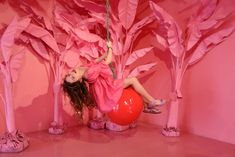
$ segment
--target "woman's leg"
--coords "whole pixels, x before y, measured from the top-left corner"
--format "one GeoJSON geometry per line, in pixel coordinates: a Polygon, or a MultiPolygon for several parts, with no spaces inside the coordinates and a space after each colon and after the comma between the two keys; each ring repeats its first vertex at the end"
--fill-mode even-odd
{"type": "Polygon", "coordinates": [[[124,88],[131,86],[142,96],[145,102],[147,102],[149,108],[154,108],[156,106],[163,105],[166,101],[162,99],[155,99],[149,94],[138,80],[136,77],[132,77],[130,78],[126,78],[124,81],[124,88]]]}
{"type": "Polygon", "coordinates": [[[132,77],[130,78],[126,78],[124,81],[124,88],[128,88],[126,87],[132,86],[142,97],[143,95],[144,100],[147,100],[147,102],[152,102],[154,99],[145,89],[142,85],[138,80],[136,77],[132,77]]]}
{"type": "Polygon", "coordinates": [[[160,105],[162,105],[163,104],[161,100],[157,99],[154,99],[145,89],[138,80],[137,78],[133,77],[129,78],[126,78],[124,81],[124,88],[131,86],[143,97],[144,102],[147,102],[145,103],[144,104],[144,108],[143,112],[147,113],[158,114],[162,112],[158,109],[154,107],[160,105]]]}

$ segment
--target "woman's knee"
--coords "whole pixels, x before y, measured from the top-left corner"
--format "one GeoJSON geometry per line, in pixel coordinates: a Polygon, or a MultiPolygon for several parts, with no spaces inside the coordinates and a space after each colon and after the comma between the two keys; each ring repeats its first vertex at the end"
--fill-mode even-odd
{"type": "Polygon", "coordinates": [[[132,77],[130,78],[133,85],[135,83],[139,81],[138,80],[136,77],[132,77]]]}
{"type": "Polygon", "coordinates": [[[124,88],[125,88],[134,84],[138,81],[136,77],[129,77],[131,78],[126,78],[124,81],[124,88]]]}
{"type": "Polygon", "coordinates": [[[138,81],[137,77],[133,77],[131,78],[135,81],[138,81]]]}

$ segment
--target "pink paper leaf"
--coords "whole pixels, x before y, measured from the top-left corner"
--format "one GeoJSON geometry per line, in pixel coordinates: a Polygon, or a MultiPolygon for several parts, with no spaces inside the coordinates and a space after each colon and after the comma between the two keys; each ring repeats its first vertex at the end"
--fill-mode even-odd
{"type": "Polygon", "coordinates": [[[180,28],[179,28],[177,24],[173,23],[171,23],[171,26],[169,28],[167,36],[168,36],[167,40],[169,47],[170,50],[173,55],[177,57],[181,56],[184,51],[183,41],[181,37],[182,37],[182,32],[180,28]]]}
{"type": "Polygon", "coordinates": [[[44,16],[43,18],[45,25],[48,30],[53,31],[52,25],[50,19],[48,17],[44,16]]]}
{"type": "MultiPolygon", "coordinates": [[[[98,13],[92,12],[88,14],[91,15],[95,20],[103,23],[103,25],[105,25],[106,15],[106,13],[98,13]]],[[[111,20],[108,22],[111,22],[112,19],[108,19],[111,20]]]]}
{"type": "Polygon", "coordinates": [[[226,28],[219,31],[207,37],[203,40],[201,42],[197,47],[190,59],[188,63],[191,65],[197,62],[209,51],[214,47],[225,40],[225,38],[226,38],[231,35],[234,30],[234,27],[230,27],[232,28],[226,28]]]}
{"type": "Polygon", "coordinates": [[[188,30],[189,38],[187,44],[187,50],[189,50],[199,41],[202,36],[203,36],[202,31],[209,30],[211,30],[215,28],[219,25],[220,25],[225,21],[221,20],[223,21],[212,20],[214,19],[210,20],[209,20],[199,23],[194,23],[193,25],[189,25],[188,30]]]}
{"type": "Polygon", "coordinates": [[[121,24],[118,23],[116,24],[111,25],[112,29],[110,29],[111,40],[113,41],[113,53],[116,55],[121,55],[123,51],[123,44],[121,38],[122,34],[123,36],[122,28],[121,24]]]}
{"type": "Polygon", "coordinates": [[[157,40],[164,48],[168,48],[168,44],[165,38],[161,36],[155,32],[152,33],[155,35],[155,36],[157,40]]]}
{"type": "Polygon", "coordinates": [[[126,37],[125,44],[124,42],[123,50],[119,53],[123,55],[124,53],[125,55],[126,51],[127,53],[130,47],[133,42],[133,37],[135,36],[131,34],[127,34],[126,37]]]}
{"type": "Polygon", "coordinates": [[[113,43],[113,54],[116,55],[122,55],[123,53],[122,54],[123,45],[118,41],[117,40],[119,39],[115,39],[113,43]]]}
{"type": "Polygon", "coordinates": [[[168,22],[170,21],[174,21],[171,15],[170,15],[163,9],[156,4],[152,1],[149,2],[150,6],[150,7],[153,12],[155,16],[158,20],[160,23],[168,22]]]}
{"type": "Polygon", "coordinates": [[[66,22],[63,21],[63,20],[56,18],[55,19],[56,22],[59,26],[60,27],[67,33],[69,33],[73,30],[71,25],[66,22]]]}
{"type": "Polygon", "coordinates": [[[198,26],[200,30],[207,30],[215,26],[218,22],[217,20],[213,19],[209,19],[209,20],[202,22],[201,22],[199,26],[198,26]]]}
{"type": "Polygon", "coordinates": [[[76,66],[78,64],[79,60],[79,56],[78,52],[72,51],[73,50],[68,50],[64,55],[64,61],[67,65],[68,67],[72,68],[76,66]]]}
{"type": "Polygon", "coordinates": [[[65,12],[61,6],[57,4],[55,6],[54,13],[55,17],[54,19],[57,25],[59,25],[59,27],[60,27],[68,33],[71,32],[72,28],[73,29],[71,25],[72,24],[70,24],[60,15],[63,14],[65,12]]]}
{"type": "Polygon", "coordinates": [[[118,8],[118,12],[119,18],[123,26],[126,30],[130,28],[130,27],[134,21],[139,0],[120,0],[119,3],[118,8]]]}
{"type": "Polygon", "coordinates": [[[187,50],[189,50],[199,41],[203,34],[202,33],[203,31],[208,30],[210,31],[211,30],[215,28],[217,28],[226,21],[224,19],[230,15],[228,13],[226,17],[225,15],[222,19],[209,19],[200,23],[193,23],[193,25],[189,25],[188,31],[189,35],[190,33],[187,45],[187,50]]]}
{"type": "Polygon", "coordinates": [[[186,50],[189,50],[198,42],[202,35],[199,29],[197,28],[199,27],[193,26],[190,28],[189,29],[190,32],[187,33],[190,34],[189,37],[187,44],[186,50]]]}
{"type": "Polygon", "coordinates": [[[17,80],[18,76],[18,72],[20,67],[21,67],[23,61],[24,53],[25,55],[24,47],[20,47],[18,50],[17,48],[18,52],[16,54],[11,56],[10,61],[9,63],[11,76],[12,82],[15,82],[17,80]]]}
{"type": "Polygon", "coordinates": [[[137,67],[133,70],[131,72],[128,76],[129,77],[135,77],[139,75],[143,72],[150,70],[152,67],[156,65],[156,63],[151,63],[143,65],[137,67]]]}
{"type": "Polygon", "coordinates": [[[61,45],[65,46],[69,43],[67,43],[68,34],[67,33],[63,31],[64,32],[60,31],[62,32],[58,32],[54,33],[54,37],[57,43],[57,45],[61,45]]]}
{"type": "Polygon", "coordinates": [[[133,25],[128,32],[130,34],[135,34],[135,33],[146,25],[152,22],[153,22],[154,18],[154,16],[153,15],[149,15],[145,17],[136,23],[134,24],[133,25]]]}
{"type": "MultiPolygon", "coordinates": [[[[189,50],[199,41],[203,34],[202,31],[206,30],[210,30],[215,27],[219,23],[220,25],[219,21],[223,21],[223,19],[215,18],[217,17],[211,18],[211,17],[214,12],[215,12],[217,5],[218,0],[204,0],[206,1],[201,1],[203,7],[199,8],[198,14],[192,17],[191,18],[189,22],[188,28],[188,32],[189,38],[186,46],[187,48],[185,49],[189,50]]],[[[226,18],[226,16],[223,17],[226,18]]],[[[221,16],[220,14],[219,16],[221,16]]]]}
{"type": "Polygon", "coordinates": [[[30,24],[25,31],[35,37],[40,39],[53,50],[58,53],[60,54],[60,50],[59,49],[56,41],[54,37],[45,29],[36,25],[32,24],[30,24]]]}
{"type": "Polygon", "coordinates": [[[76,28],[75,31],[75,33],[79,38],[88,42],[96,42],[100,40],[102,40],[102,38],[95,34],[93,34],[87,31],[84,31],[78,28],[76,28]]]}
{"type": "Polygon", "coordinates": [[[41,26],[45,26],[48,30],[52,31],[52,25],[51,25],[50,19],[48,17],[46,14],[45,10],[40,7],[39,7],[39,5],[37,5],[39,8],[35,8],[30,5],[29,3],[27,4],[27,2],[26,1],[24,1],[20,3],[20,8],[23,9],[27,14],[30,15],[31,18],[35,21],[36,21],[36,23],[38,23],[39,25],[41,25],[41,26]],[[39,8],[41,8],[40,10],[39,8]]]}
{"type": "MultiPolygon", "coordinates": [[[[142,30],[141,30],[136,33],[132,35],[128,34],[127,33],[125,43],[123,49],[123,51],[119,54],[122,55],[123,55],[127,53],[132,53],[131,50],[132,52],[131,46],[138,36],[141,34],[142,30]]],[[[118,47],[123,47],[121,45],[118,47]]]]}
{"type": "Polygon", "coordinates": [[[218,3],[218,0],[201,0],[201,4],[202,4],[201,8],[199,10],[198,16],[203,22],[203,20],[207,20],[215,11],[218,3]]]}
{"type": "Polygon", "coordinates": [[[132,26],[128,32],[128,34],[127,34],[123,50],[123,54],[124,53],[129,49],[131,44],[133,41],[134,36],[137,37],[134,35],[138,34],[138,36],[141,32],[143,27],[152,22],[153,22],[154,18],[154,16],[152,15],[150,15],[144,18],[140,21],[136,23],[132,26]]]}
{"type": "Polygon", "coordinates": [[[65,49],[67,50],[71,48],[74,44],[74,37],[71,35],[70,35],[66,42],[66,48],[65,49]]]}
{"type": "Polygon", "coordinates": [[[4,32],[1,39],[1,48],[3,57],[6,63],[9,60],[11,53],[12,46],[14,45],[14,39],[19,37],[19,36],[24,29],[29,25],[30,21],[30,19],[29,18],[25,18],[21,20],[19,20],[16,18],[13,19],[13,20],[8,26],[4,32]]]}
{"type": "Polygon", "coordinates": [[[99,56],[98,51],[91,46],[92,45],[86,44],[85,46],[81,47],[80,46],[79,52],[80,50],[80,55],[84,57],[88,60],[90,61],[91,60],[98,57],[99,56]]]}
{"type": "Polygon", "coordinates": [[[105,11],[105,6],[103,5],[99,5],[99,3],[95,3],[91,1],[87,0],[86,1],[78,0],[72,0],[79,6],[85,8],[90,11],[97,12],[95,13],[105,12],[106,10],[105,11]]]}
{"type": "Polygon", "coordinates": [[[150,48],[145,48],[136,50],[129,56],[127,60],[126,65],[127,66],[131,64],[137,60],[138,59],[144,56],[145,54],[153,49],[153,47],[148,47],[150,48]]]}
{"type": "Polygon", "coordinates": [[[50,57],[47,50],[45,46],[42,42],[43,41],[41,41],[38,39],[29,39],[32,47],[36,52],[36,53],[44,59],[46,59],[48,62],[50,59],[50,57]]]}
{"type": "Polygon", "coordinates": [[[63,18],[65,18],[63,19],[67,21],[66,22],[75,27],[78,22],[74,16],[75,15],[72,15],[68,13],[63,12],[59,14],[61,15],[60,16],[63,18]]]}
{"type": "Polygon", "coordinates": [[[88,54],[90,53],[86,53],[82,52],[81,51],[80,56],[85,58],[86,60],[91,61],[95,59],[88,54]]]}
{"type": "Polygon", "coordinates": [[[167,41],[169,49],[172,54],[173,55],[177,57],[181,56],[184,51],[182,36],[182,32],[175,20],[174,21],[171,15],[170,15],[163,9],[156,4],[154,2],[150,1],[150,6],[155,16],[159,21],[160,25],[159,27],[161,31],[159,36],[163,37],[167,41]]]}

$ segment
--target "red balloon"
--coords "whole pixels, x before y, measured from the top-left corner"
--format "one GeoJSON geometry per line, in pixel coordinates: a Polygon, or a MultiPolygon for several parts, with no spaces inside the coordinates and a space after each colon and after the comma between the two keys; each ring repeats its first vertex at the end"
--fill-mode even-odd
{"type": "Polygon", "coordinates": [[[117,104],[113,109],[112,111],[107,114],[111,121],[114,123],[121,125],[127,125],[135,121],[139,116],[143,109],[143,102],[142,98],[134,89],[130,87],[131,88],[126,88],[124,89],[121,97],[117,104]]]}

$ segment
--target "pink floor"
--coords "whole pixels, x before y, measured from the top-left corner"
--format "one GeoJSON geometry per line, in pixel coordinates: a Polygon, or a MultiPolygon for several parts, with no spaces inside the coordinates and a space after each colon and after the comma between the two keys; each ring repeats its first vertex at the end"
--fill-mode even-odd
{"type": "Polygon", "coordinates": [[[23,152],[14,154],[9,154],[1,153],[0,157],[71,157],[144,157],[235,157],[235,145],[225,143],[189,134],[184,134],[177,138],[170,138],[164,137],[159,133],[160,129],[153,125],[140,123],[136,128],[121,132],[113,132],[106,130],[100,130],[98,131],[90,129],[84,126],[69,128],[65,134],[61,136],[50,135],[46,132],[47,131],[27,134],[30,139],[30,147],[23,152]]]}

